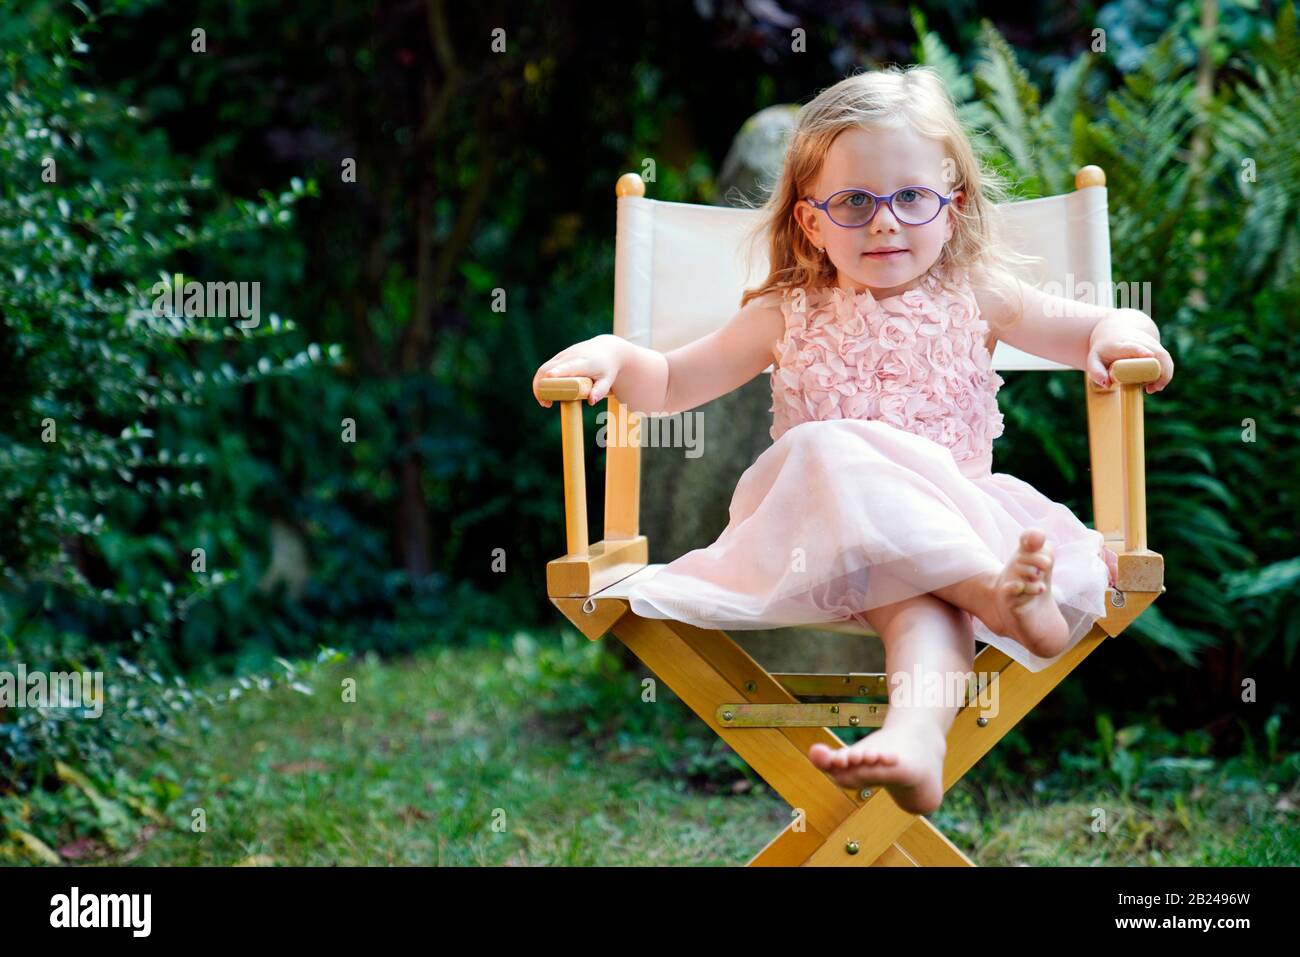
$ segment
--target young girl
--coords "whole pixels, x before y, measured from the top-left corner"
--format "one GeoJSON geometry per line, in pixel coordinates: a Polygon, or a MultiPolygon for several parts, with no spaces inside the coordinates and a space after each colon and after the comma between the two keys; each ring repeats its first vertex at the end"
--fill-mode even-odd
{"type": "Polygon", "coordinates": [[[748,629],[863,619],[882,638],[893,689],[883,726],[847,748],[812,747],[810,758],[844,787],[885,786],[904,811],[928,814],[941,804],[946,736],[962,701],[913,693],[936,671],[940,689],[971,671],[976,637],[1037,671],[1070,649],[1105,612],[1104,593],[1114,574],[1114,559],[1099,533],[1020,479],[991,471],[991,442],[1004,431],[991,355],[997,341],[1081,369],[1107,387],[1111,362],[1124,357],[1157,357],[1163,374],[1147,391],[1163,390],[1174,370],[1154,323],[1140,311],[1092,306],[1044,293],[1010,276],[1015,256],[997,241],[992,205],[1006,194],[975,158],[943,83],[929,67],[851,75],[800,109],[781,173],[765,209],[771,272],[761,287],[745,292],[739,312],[714,333],[664,355],[606,334],[565,349],[540,367],[533,382],[544,376],[588,376],[593,404],[612,390],[633,411],[667,413],[689,410],[744,384],[772,364],[773,442],[743,475],[732,496],[729,524],[714,544],[680,556],[628,595],[633,613],[711,628],[748,629]]]}

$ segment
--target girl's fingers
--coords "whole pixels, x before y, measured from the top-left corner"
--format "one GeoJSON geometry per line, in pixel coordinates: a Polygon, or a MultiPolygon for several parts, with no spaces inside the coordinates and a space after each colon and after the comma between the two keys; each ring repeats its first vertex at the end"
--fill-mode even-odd
{"type": "Polygon", "coordinates": [[[1114,358],[1130,358],[1151,356],[1155,355],[1149,347],[1138,342],[1130,341],[1125,341],[1120,343],[1114,358]]]}
{"type": "Polygon", "coordinates": [[[586,375],[585,370],[593,365],[592,360],[584,356],[580,356],[571,359],[567,359],[550,368],[546,375],[586,375]]]}
{"type": "Polygon", "coordinates": [[[589,396],[590,402],[589,404],[593,405],[602,398],[608,391],[611,381],[609,377],[601,377],[594,383],[589,396]]]}
{"type": "Polygon", "coordinates": [[[1102,360],[1100,356],[1097,352],[1092,352],[1088,359],[1088,371],[1090,376],[1097,385],[1104,388],[1108,385],[1109,377],[1106,364],[1102,360]]]}
{"type": "Polygon", "coordinates": [[[1159,357],[1162,368],[1162,376],[1154,385],[1154,392],[1162,389],[1169,383],[1173,376],[1174,366],[1173,360],[1168,351],[1162,348],[1159,357]]]}

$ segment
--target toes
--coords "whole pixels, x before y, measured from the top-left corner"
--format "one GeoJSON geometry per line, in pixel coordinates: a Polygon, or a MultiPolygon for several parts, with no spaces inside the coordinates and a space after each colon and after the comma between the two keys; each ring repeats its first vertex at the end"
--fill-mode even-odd
{"type": "Polygon", "coordinates": [[[1009,581],[1004,587],[1004,595],[1016,605],[1022,604],[1016,599],[1024,599],[1041,594],[1048,590],[1048,584],[1041,579],[1031,580],[1016,580],[1009,581]]]}
{"type": "Polygon", "coordinates": [[[1012,572],[1018,577],[1030,581],[1038,580],[1048,570],[1040,565],[1024,561],[1019,561],[1012,565],[1012,572]]]}
{"type": "Polygon", "coordinates": [[[1045,572],[1050,571],[1053,564],[1053,559],[1049,549],[1045,547],[1037,551],[1017,554],[1016,562],[1031,566],[1045,572]]]}
{"type": "Polygon", "coordinates": [[[1020,545],[1023,550],[1029,552],[1035,552],[1042,548],[1046,541],[1046,534],[1041,529],[1035,528],[1030,528],[1023,531],[1020,537],[1020,545]]]}

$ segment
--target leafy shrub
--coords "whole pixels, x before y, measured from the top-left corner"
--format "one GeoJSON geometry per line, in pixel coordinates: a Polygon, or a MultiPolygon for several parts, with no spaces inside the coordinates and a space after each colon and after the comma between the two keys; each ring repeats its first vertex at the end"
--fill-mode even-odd
{"type": "Polygon", "coordinates": [[[22,826],[36,808],[83,801],[64,823],[79,828],[95,820],[109,840],[120,843],[133,815],[146,813],[149,786],[129,780],[115,758],[122,746],[168,733],[173,713],[190,705],[190,693],[169,683],[186,617],[236,579],[231,572],[207,569],[196,553],[222,523],[205,501],[207,483],[229,462],[171,432],[174,415],[258,381],[307,374],[327,363],[327,351],[314,344],[294,354],[275,344],[293,325],[274,316],[250,330],[222,318],[155,313],[154,276],[193,272],[204,249],[236,247],[244,236],[291,223],[293,205],[316,191],[313,183],[294,182],[283,194],[220,203],[200,218],[194,205],[218,199],[202,180],[172,176],[164,142],[141,133],[132,111],[76,83],[74,54],[86,47],[60,15],[38,21],[8,20],[0,69],[0,247],[0,672],[104,670],[111,690],[104,721],[72,718],[66,710],[0,709],[0,827],[24,834],[23,847],[38,848],[41,837],[22,826]]]}

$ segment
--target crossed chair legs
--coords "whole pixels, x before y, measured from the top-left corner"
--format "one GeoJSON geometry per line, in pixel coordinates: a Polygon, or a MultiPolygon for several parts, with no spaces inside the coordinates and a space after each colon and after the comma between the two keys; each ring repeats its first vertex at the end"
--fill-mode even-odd
{"type": "MultiPolygon", "coordinates": [[[[551,598],[589,639],[610,631],[662,680],[792,807],[793,820],[747,863],[770,866],[973,866],[973,862],[926,819],[901,810],[884,789],[844,789],[811,762],[807,754],[815,741],[836,748],[844,744],[827,726],[799,725],[798,710],[831,706],[801,705],[790,687],[800,683],[766,671],[726,633],[673,621],[642,618],[632,613],[622,599],[551,598]],[[742,727],[734,723],[747,705],[790,706],[783,709],[748,709],[774,715],[773,726],[764,726],[750,714],[742,727]]],[[[1109,592],[1108,615],[1051,667],[1032,673],[993,647],[985,646],[974,659],[973,672],[997,683],[960,709],[950,730],[944,768],[944,791],[954,784],[1107,637],[1118,635],[1160,592],[1109,592]],[[996,710],[983,706],[995,692],[996,710]]],[[[854,683],[883,676],[802,676],[801,677],[854,683]]],[[[857,724],[862,705],[844,702],[845,724],[857,724]]]]}

